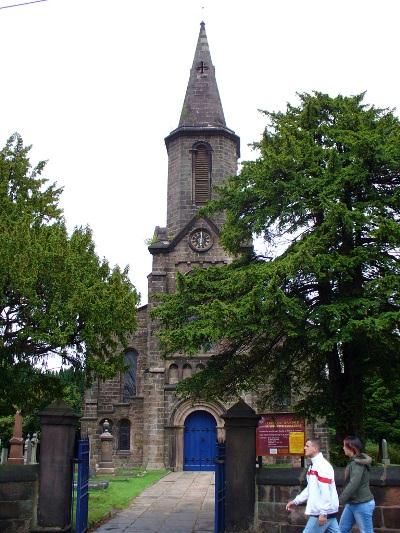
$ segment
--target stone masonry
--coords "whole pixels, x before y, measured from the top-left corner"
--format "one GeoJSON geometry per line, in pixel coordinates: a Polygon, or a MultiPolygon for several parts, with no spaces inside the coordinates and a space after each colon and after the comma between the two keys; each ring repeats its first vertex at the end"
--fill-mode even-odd
{"type": "MultiPolygon", "coordinates": [[[[90,437],[92,469],[100,463],[100,437],[104,421],[108,419],[113,437],[113,462],[115,467],[123,465],[159,468],[166,466],[179,470],[183,468],[183,447],[185,418],[196,410],[207,411],[215,418],[218,434],[222,436],[224,425],[223,417],[228,406],[218,402],[182,402],[176,397],[175,388],[179,381],[202,369],[211,353],[200,353],[189,359],[180,353],[166,361],[161,356],[156,334],[159,323],[149,314],[156,303],[152,297],[158,293],[171,293],[175,291],[177,271],[186,276],[195,268],[229,264],[231,259],[219,243],[219,233],[223,218],[219,216],[212,220],[198,216],[200,204],[196,204],[195,185],[197,179],[196,154],[199,146],[208,153],[208,193],[213,197],[213,186],[222,184],[227,177],[236,174],[240,147],[239,137],[226,124],[204,26],[202,22],[179,124],[165,139],[168,158],[167,227],[156,226],[149,250],[152,255],[152,270],[148,277],[149,304],[138,309],[138,331],[131,340],[130,351],[136,355],[135,393],[127,400],[124,394],[125,375],[121,374],[103,383],[96,383],[85,395],[84,415],[81,421],[82,432],[90,437]],[[195,233],[207,234],[208,246],[202,247],[202,241],[196,246],[195,233]]],[[[246,401],[254,404],[248,394],[246,401]]]]}

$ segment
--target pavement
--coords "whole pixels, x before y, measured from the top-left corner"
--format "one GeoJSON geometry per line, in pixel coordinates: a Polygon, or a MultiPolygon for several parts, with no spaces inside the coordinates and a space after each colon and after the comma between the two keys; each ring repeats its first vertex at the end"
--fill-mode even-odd
{"type": "Polygon", "coordinates": [[[193,533],[209,533],[214,531],[214,472],[188,472],[184,471],[170,473],[136,497],[128,508],[119,512],[110,520],[97,529],[94,533],[193,533]]]}

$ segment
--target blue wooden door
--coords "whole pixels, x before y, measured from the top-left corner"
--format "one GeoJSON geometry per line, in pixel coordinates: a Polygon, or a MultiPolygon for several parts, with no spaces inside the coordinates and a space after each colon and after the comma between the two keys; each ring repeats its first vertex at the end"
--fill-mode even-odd
{"type": "Polygon", "coordinates": [[[215,466],[214,462],[216,455],[216,441],[217,437],[216,430],[216,422],[213,416],[209,413],[205,411],[195,411],[188,416],[185,421],[184,444],[184,470],[197,471],[215,471],[215,466]]]}

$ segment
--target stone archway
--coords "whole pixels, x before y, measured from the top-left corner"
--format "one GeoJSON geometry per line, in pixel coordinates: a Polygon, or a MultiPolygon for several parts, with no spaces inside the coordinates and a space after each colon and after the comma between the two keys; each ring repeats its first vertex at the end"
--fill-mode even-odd
{"type": "Polygon", "coordinates": [[[209,413],[215,418],[217,427],[217,436],[218,440],[224,440],[225,436],[224,421],[222,417],[226,412],[225,407],[218,402],[212,402],[184,400],[176,406],[171,415],[169,422],[169,428],[172,434],[172,448],[171,465],[176,470],[183,470],[184,434],[185,420],[190,414],[196,411],[205,411],[209,413]]]}

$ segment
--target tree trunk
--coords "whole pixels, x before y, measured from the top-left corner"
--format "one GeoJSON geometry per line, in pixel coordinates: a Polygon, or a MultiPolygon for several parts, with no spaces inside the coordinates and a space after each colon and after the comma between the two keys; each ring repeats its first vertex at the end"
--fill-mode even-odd
{"type": "Polygon", "coordinates": [[[338,414],[338,423],[336,429],[336,434],[337,438],[342,439],[347,435],[354,435],[363,438],[363,379],[362,364],[359,349],[352,343],[343,344],[343,363],[344,367],[343,380],[343,387],[338,402],[334,408],[338,414]]]}

